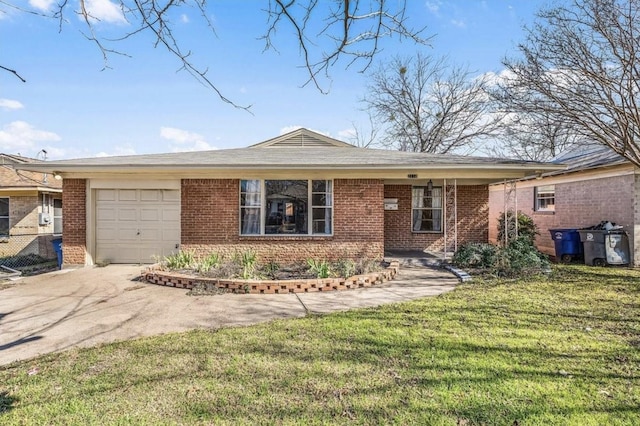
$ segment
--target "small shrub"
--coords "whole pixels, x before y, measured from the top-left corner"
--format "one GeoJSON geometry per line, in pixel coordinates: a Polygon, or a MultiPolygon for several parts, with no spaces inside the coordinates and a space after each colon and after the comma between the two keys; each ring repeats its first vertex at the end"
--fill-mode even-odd
{"type": "Polygon", "coordinates": [[[347,259],[341,259],[336,263],[335,268],[335,272],[340,276],[346,278],[357,275],[356,270],[356,264],[353,260],[347,259]]]}
{"type": "Polygon", "coordinates": [[[511,277],[524,274],[537,274],[550,268],[550,263],[547,257],[538,251],[528,237],[519,237],[511,242],[499,252],[495,270],[497,275],[511,277]]]}
{"type": "Polygon", "coordinates": [[[456,266],[464,268],[491,268],[495,266],[499,249],[497,246],[486,243],[469,243],[460,247],[454,254],[451,262],[456,266]]]}
{"type": "Polygon", "coordinates": [[[216,253],[212,253],[207,256],[199,261],[195,268],[198,273],[208,273],[211,269],[216,268],[220,265],[221,261],[220,256],[216,253]]]}
{"type": "Polygon", "coordinates": [[[280,269],[280,265],[277,262],[271,261],[269,262],[263,266],[262,270],[268,279],[276,279],[277,274],[280,269]]]}
{"type": "Polygon", "coordinates": [[[170,270],[178,270],[192,268],[195,264],[195,257],[193,253],[188,251],[179,251],[179,252],[169,255],[165,257],[163,262],[164,266],[170,270]]]}
{"type": "Polygon", "coordinates": [[[374,272],[380,271],[382,268],[381,264],[378,260],[370,259],[359,259],[355,264],[355,274],[358,275],[374,272]]]}
{"type": "MultiPolygon", "coordinates": [[[[539,235],[538,228],[537,226],[531,217],[519,211],[518,210],[517,219],[517,238],[525,238],[533,244],[535,241],[536,235],[539,235]]],[[[515,222],[513,219],[514,214],[513,210],[507,210],[507,221],[510,226],[508,230],[507,229],[508,242],[515,240],[516,236],[515,222]]],[[[505,216],[503,211],[498,218],[498,240],[500,244],[504,244],[505,238],[505,216]]]]}
{"type": "Polygon", "coordinates": [[[242,269],[241,275],[242,279],[249,279],[255,276],[257,257],[256,252],[252,250],[247,250],[240,253],[236,253],[234,256],[234,261],[239,264],[242,269]]]}
{"type": "Polygon", "coordinates": [[[322,279],[327,278],[331,275],[331,267],[329,263],[325,260],[321,260],[307,259],[307,263],[309,267],[309,271],[313,274],[322,279]]]}
{"type": "Polygon", "coordinates": [[[511,241],[507,246],[501,247],[484,243],[471,243],[463,245],[454,255],[452,259],[452,264],[462,268],[472,268],[479,269],[486,273],[499,276],[512,277],[524,274],[538,274],[550,269],[550,263],[546,256],[539,252],[528,237],[524,236],[511,241]]]}

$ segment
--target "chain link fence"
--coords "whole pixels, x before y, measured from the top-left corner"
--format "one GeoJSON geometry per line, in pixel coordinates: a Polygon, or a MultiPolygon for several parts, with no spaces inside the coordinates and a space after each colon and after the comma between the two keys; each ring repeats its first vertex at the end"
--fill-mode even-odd
{"type": "Polygon", "coordinates": [[[59,237],[48,234],[24,234],[20,235],[0,236],[0,268],[0,272],[10,270],[16,270],[26,274],[35,273],[40,271],[49,270],[57,268],[57,256],[52,244],[52,240],[59,237]]]}

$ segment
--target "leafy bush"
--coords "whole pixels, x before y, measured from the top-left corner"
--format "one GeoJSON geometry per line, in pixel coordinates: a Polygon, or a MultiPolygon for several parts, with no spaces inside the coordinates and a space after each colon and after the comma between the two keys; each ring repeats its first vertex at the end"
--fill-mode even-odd
{"type": "Polygon", "coordinates": [[[538,251],[528,237],[519,237],[511,242],[499,252],[499,258],[496,267],[496,271],[498,275],[511,277],[524,274],[534,274],[549,270],[550,266],[550,262],[546,256],[538,251]]]}
{"type": "Polygon", "coordinates": [[[357,269],[357,265],[353,260],[349,259],[341,259],[336,263],[335,268],[335,272],[340,276],[346,278],[356,275],[357,269]]]}
{"type": "MultiPolygon", "coordinates": [[[[537,226],[531,217],[519,211],[518,210],[517,219],[517,238],[525,238],[533,244],[537,235],[539,235],[538,228],[537,226]]],[[[514,214],[513,210],[507,210],[507,222],[510,226],[506,233],[508,237],[507,241],[510,242],[516,239],[515,221],[513,219],[514,214]]],[[[503,211],[498,218],[498,240],[502,245],[505,240],[505,215],[503,211]]]]}
{"type": "Polygon", "coordinates": [[[460,249],[453,254],[452,263],[457,266],[465,268],[491,268],[496,264],[499,247],[486,243],[469,243],[460,247],[460,249]]]}
{"type": "Polygon", "coordinates": [[[472,243],[464,245],[455,253],[452,259],[452,264],[462,268],[476,268],[488,273],[500,276],[509,277],[525,274],[538,274],[547,270],[551,267],[548,258],[537,250],[528,236],[522,236],[509,242],[507,246],[503,247],[482,243],[472,243]]]}

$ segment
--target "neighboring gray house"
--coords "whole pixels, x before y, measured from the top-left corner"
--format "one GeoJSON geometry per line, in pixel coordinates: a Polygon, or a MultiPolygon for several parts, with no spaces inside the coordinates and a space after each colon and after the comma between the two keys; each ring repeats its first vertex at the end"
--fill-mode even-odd
{"type": "Polygon", "coordinates": [[[640,170],[625,159],[604,146],[598,145],[591,145],[569,151],[558,156],[553,162],[567,165],[566,170],[559,170],[531,176],[506,184],[502,183],[489,186],[489,240],[496,243],[498,217],[506,208],[514,208],[516,204],[518,210],[532,217],[541,232],[535,241],[541,251],[551,255],[555,254],[554,245],[548,229],[563,228],[580,228],[598,224],[602,221],[610,221],[622,226],[628,232],[632,262],[635,266],[640,266],[640,170]]]}

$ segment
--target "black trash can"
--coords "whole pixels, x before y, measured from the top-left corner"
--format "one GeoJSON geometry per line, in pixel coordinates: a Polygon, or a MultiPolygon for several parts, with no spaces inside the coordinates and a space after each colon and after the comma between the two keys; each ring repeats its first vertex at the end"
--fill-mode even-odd
{"type": "Polygon", "coordinates": [[[549,230],[555,246],[555,253],[556,261],[565,263],[569,263],[574,259],[583,257],[583,245],[577,229],[571,228],[567,229],[551,229],[549,230]]]}
{"type": "Polygon", "coordinates": [[[625,265],[629,264],[630,255],[628,237],[625,231],[617,229],[615,230],[596,230],[587,229],[578,231],[584,246],[584,259],[586,265],[600,266],[611,265],[625,265]]]}

